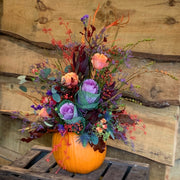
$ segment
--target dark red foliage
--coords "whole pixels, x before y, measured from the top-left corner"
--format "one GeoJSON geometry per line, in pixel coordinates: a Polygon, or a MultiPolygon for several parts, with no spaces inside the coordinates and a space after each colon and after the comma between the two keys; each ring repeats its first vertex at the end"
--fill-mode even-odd
{"type": "Polygon", "coordinates": [[[34,131],[30,131],[29,134],[30,136],[26,138],[22,138],[21,141],[29,143],[30,142],[35,139],[39,138],[45,134],[50,133],[58,132],[58,129],[57,128],[53,129],[50,129],[43,128],[39,129],[35,129],[34,131]]]}
{"type": "Polygon", "coordinates": [[[75,49],[74,53],[73,54],[73,68],[74,72],[76,72],[79,76],[80,81],[81,81],[86,77],[88,76],[89,72],[89,58],[85,50],[85,46],[77,46],[75,49]]]}
{"type": "Polygon", "coordinates": [[[126,124],[132,125],[136,122],[132,119],[131,118],[128,114],[124,114],[120,112],[118,112],[120,113],[117,112],[113,113],[115,119],[119,121],[120,123],[125,124],[126,124]]]}
{"type": "Polygon", "coordinates": [[[88,111],[88,113],[86,115],[86,120],[87,120],[92,124],[94,124],[98,122],[99,121],[99,117],[97,116],[101,113],[97,110],[90,110],[92,111],[88,111]]]}
{"type": "Polygon", "coordinates": [[[99,139],[99,141],[97,145],[91,144],[90,144],[92,148],[93,146],[94,151],[99,150],[100,153],[103,153],[105,151],[106,145],[102,138],[101,136],[99,139]]]}

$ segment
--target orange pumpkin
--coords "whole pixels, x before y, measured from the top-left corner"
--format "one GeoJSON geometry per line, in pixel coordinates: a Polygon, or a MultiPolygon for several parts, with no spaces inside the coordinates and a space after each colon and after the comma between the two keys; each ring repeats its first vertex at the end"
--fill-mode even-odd
{"type": "Polygon", "coordinates": [[[104,149],[106,150],[102,153],[99,152],[99,150],[94,151],[94,149],[90,146],[89,142],[86,147],[83,147],[81,142],[77,142],[78,136],[78,135],[72,132],[68,132],[62,137],[60,133],[55,133],[53,136],[52,142],[53,154],[55,159],[57,163],[60,167],[65,169],[70,172],[85,174],[86,174],[100,167],[104,160],[106,155],[106,152],[107,148],[104,149]]]}

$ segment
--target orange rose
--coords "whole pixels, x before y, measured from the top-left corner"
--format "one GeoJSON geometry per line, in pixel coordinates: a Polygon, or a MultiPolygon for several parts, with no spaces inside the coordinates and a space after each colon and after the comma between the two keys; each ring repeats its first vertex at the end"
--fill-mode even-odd
{"type": "Polygon", "coordinates": [[[98,127],[95,129],[99,132],[97,133],[102,133],[103,129],[99,127],[98,127]]]}
{"type": "Polygon", "coordinates": [[[101,70],[103,68],[108,66],[110,64],[106,62],[108,58],[103,54],[95,53],[97,54],[94,54],[91,60],[92,64],[95,69],[101,70]]]}
{"type": "Polygon", "coordinates": [[[71,72],[69,73],[68,73],[63,76],[62,76],[61,80],[62,84],[68,87],[70,87],[74,86],[78,84],[78,77],[76,73],[72,72],[71,72]]]}
{"type": "Polygon", "coordinates": [[[106,123],[106,119],[104,117],[102,120],[101,118],[101,123],[104,124],[106,123]]]}
{"type": "Polygon", "coordinates": [[[39,113],[40,118],[41,117],[45,117],[43,118],[48,117],[49,117],[49,115],[46,110],[46,108],[42,108],[39,113]]]}

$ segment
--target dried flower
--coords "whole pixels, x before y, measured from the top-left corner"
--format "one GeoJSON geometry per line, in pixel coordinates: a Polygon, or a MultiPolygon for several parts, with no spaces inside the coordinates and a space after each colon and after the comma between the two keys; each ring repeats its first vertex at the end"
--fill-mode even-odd
{"type": "Polygon", "coordinates": [[[71,72],[69,73],[68,73],[63,76],[62,75],[61,82],[62,84],[68,87],[70,87],[74,86],[78,84],[78,77],[76,73],[72,72],[71,72]]]}

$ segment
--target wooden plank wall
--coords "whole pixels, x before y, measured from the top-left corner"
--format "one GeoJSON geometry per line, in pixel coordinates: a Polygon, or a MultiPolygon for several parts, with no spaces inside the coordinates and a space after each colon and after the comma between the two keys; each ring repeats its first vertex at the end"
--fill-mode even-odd
{"type": "MultiPolygon", "coordinates": [[[[126,20],[129,12],[130,17],[130,21],[128,25],[119,29],[117,45],[122,47],[129,43],[135,43],[139,40],[150,38],[155,39],[154,41],[139,44],[133,50],[134,57],[131,62],[136,66],[144,65],[152,60],[156,62],[151,68],[153,70],[157,69],[169,72],[178,78],[180,78],[180,7],[180,2],[171,0],[167,1],[157,0],[151,0],[147,1],[141,0],[136,1],[130,0],[125,1],[117,0],[78,0],[80,1],[70,0],[63,1],[61,0],[36,0],[22,1],[4,0],[0,0],[0,98],[0,112],[13,110],[30,111],[31,101],[17,93],[18,87],[18,82],[16,77],[21,74],[30,75],[29,68],[30,65],[41,62],[47,59],[52,61],[58,58],[55,53],[50,44],[50,37],[42,32],[42,28],[52,28],[54,37],[57,39],[65,40],[64,28],[60,27],[57,18],[62,17],[65,21],[69,22],[72,30],[76,35],[72,37],[77,41],[80,37],[79,33],[82,29],[80,18],[85,14],[93,15],[99,3],[100,7],[95,24],[97,28],[103,27],[104,24],[108,24],[123,15],[126,20]]],[[[180,156],[180,153],[175,154],[177,139],[177,133],[180,99],[180,82],[172,79],[168,76],[152,73],[137,78],[133,83],[142,86],[138,91],[141,96],[136,100],[144,105],[142,106],[127,101],[127,110],[136,114],[142,119],[146,125],[147,135],[143,136],[141,132],[136,132],[135,152],[130,147],[116,141],[108,141],[109,145],[155,161],[165,165],[173,165],[175,160],[180,156]]],[[[1,139],[0,146],[11,149],[15,149],[17,153],[23,153],[28,146],[16,142],[17,146],[6,139],[6,141],[1,139]]],[[[113,36],[117,29],[116,26],[109,31],[110,34],[109,39],[113,39],[113,36]]],[[[10,125],[3,122],[4,116],[1,116],[1,127],[10,125]]],[[[9,130],[4,128],[4,130],[9,138],[12,136],[9,130]]],[[[40,144],[50,144],[47,140],[41,140],[40,144]]],[[[10,121],[18,121],[16,127],[18,131],[20,121],[15,120],[10,121]]]]}

